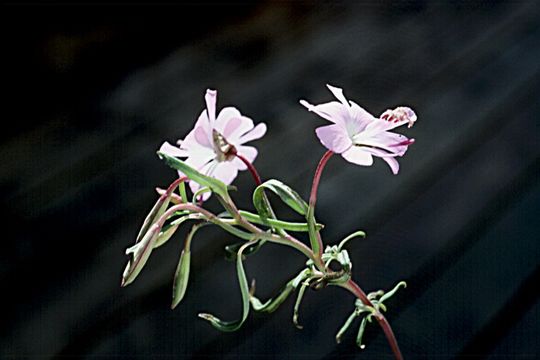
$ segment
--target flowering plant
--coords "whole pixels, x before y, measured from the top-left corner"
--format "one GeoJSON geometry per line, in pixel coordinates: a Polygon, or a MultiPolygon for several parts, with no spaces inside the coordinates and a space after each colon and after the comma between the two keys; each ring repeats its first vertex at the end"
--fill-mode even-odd
{"type": "Polygon", "coordinates": [[[240,328],[251,310],[261,312],[274,312],[292,292],[298,291],[293,313],[293,323],[300,328],[298,321],[299,306],[306,288],[322,289],[327,286],[340,286],[355,295],[354,310],[336,336],[337,343],[356,318],[361,318],[357,339],[357,345],[363,349],[362,338],[367,323],[375,319],[383,330],[396,359],[402,358],[395,336],[383,313],[387,308],[385,302],[401,287],[407,286],[403,281],[387,292],[381,290],[366,294],[351,277],[352,264],[345,246],[354,237],[365,237],[365,232],[355,231],[336,245],[324,247],[321,235],[322,224],[316,222],[315,213],[318,187],[324,167],[333,154],[339,154],[347,161],[357,165],[371,166],[374,156],[383,159],[396,175],[400,169],[396,158],[403,156],[414,140],[390,131],[402,125],[412,126],[416,119],[415,111],[405,106],[386,111],[377,118],[344,96],[342,89],[327,85],[337,100],[315,106],[302,99],[300,104],[333,124],[316,128],[316,135],[327,150],[316,169],[308,203],[286,184],[274,179],[262,181],[253,163],[257,155],[256,148],[244,144],[262,137],[267,132],[264,122],[255,126],[252,120],[233,107],[225,107],[216,115],[217,90],[207,90],[205,97],[206,109],[202,111],[192,131],[175,145],[165,142],[158,152],[159,157],[169,166],[178,171],[178,177],[166,190],[158,189],[160,196],[145,220],[133,246],[125,251],[131,257],[123,273],[122,286],[130,284],[139,274],[154,249],[168,241],[182,223],[190,220],[195,221],[187,235],[174,278],[172,309],[180,303],[187,290],[190,269],[191,243],[195,234],[202,226],[213,224],[241,239],[240,243],[227,246],[226,250],[235,260],[238,279],[242,296],[242,317],[235,321],[224,321],[206,312],[198,315],[220,331],[234,331],[240,328]],[[289,246],[305,255],[307,259],[304,268],[287,283],[276,296],[263,302],[255,296],[255,287],[249,287],[242,260],[256,251],[268,242],[289,246]],[[253,194],[254,211],[239,210],[228,191],[239,171],[249,170],[256,184],[253,194]],[[306,219],[301,222],[281,221],[274,212],[266,193],[273,193],[290,208],[306,219]],[[203,207],[204,203],[213,193],[225,211],[216,215],[203,207]],[[309,247],[291,234],[303,232],[309,235],[309,247]],[[193,193],[191,202],[187,195],[186,182],[193,193]]]}

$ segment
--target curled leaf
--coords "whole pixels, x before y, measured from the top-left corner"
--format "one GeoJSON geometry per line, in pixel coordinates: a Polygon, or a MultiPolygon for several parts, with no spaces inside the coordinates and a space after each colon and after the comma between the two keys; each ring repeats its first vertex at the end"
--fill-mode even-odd
{"type": "Polygon", "coordinates": [[[407,286],[406,282],[404,281],[400,281],[392,290],[386,293],[379,299],[379,303],[381,303],[393,296],[397,291],[400,287],[406,288],[407,286]]]}
{"type": "Polygon", "coordinates": [[[235,321],[223,321],[211,314],[203,313],[199,314],[199,317],[208,321],[218,330],[226,332],[230,332],[238,330],[246,320],[249,313],[250,305],[250,297],[249,288],[242,262],[242,253],[247,247],[252,245],[257,241],[251,241],[244,244],[238,251],[236,263],[237,272],[242,298],[242,315],[240,319],[235,321]]]}
{"type": "Polygon", "coordinates": [[[341,251],[345,244],[350,240],[356,237],[360,237],[365,238],[366,235],[365,232],[361,231],[356,231],[345,238],[339,243],[338,247],[338,251],[341,251]]]}
{"type": "Polygon", "coordinates": [[[253,204],[259,214],[263,220],[273,217],[271,208],[268,206],[268,202],[264,198],[264,190],[267,189],[273,192],[280,197],[281,200],[291,208],[300,214],[305,215],[309,205],[301,198],[299,194],[283,183],[275,179],[271,179],[258,186],[253,193],[253,204]]]}

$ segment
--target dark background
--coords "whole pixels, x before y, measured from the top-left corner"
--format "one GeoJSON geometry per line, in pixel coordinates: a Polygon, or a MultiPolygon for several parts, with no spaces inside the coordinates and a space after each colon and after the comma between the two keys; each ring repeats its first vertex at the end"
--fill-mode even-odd
{"type": "MultiPolygon", "coordinates": [[[[292,298],[272,315],[251,314],[240,332],[221,334],[195,315],[205,310],[231,320],[240,315],[240,297],[233,264],[224,260],[223,247],[235,240],[217,229],[203,229],[195,239],[191,282],[185,300],[175,311],[169,310],[172,278],[186,228],[154,253],[138,279],[126,289],[118,285],[127,260],[123,250],[132,244],[145,215],[155,200],[154,186],[166,186],[176,176],[154,154],[161,143],[186,136],[204,105],[203,92],[208,87],[219,89],[218,107],[234,105],[257,122],[268,123],[268,136],[254,144],[260,149],[256,165],[263,177],[281,179],[307,197],[314,168],[324,151],[312,131],[326,122],[299,106],[300,97],[316,103],[332,100],[325,83],[343,87],[347,96],[375,114],[398,105],[411,105],[420,117],[414,128],[400,131],[418,140],[401,161],[401,173],[395,177],[379,158],[371,168],[352,166],[339,157],[332,158],[323,176],[317,213],[326,226],[322,236],[332,245],[354,230],[364,229],[369,237],[349,244],[355,278],[366,290],[387,289],[403,278],[410,284],[390,301],[388,316],[406,358],[534,358],[540,356],[540,243],[539,120],[540,104],[540,11],[535,1],[491,2],[266,2],[119,5],[13,4],[2,7],[5,97],[0,145],[0,182],[2,202],[1,275],[3,311],[0,349],[2,358],[147,358],[228,358],[325,359],[334,358],[387,359],[391,354],[380,329],[373,324],[366,332],[367,350],[360,351],[354,344],[356,325],[338,346],[332,337],[353,308],[353,297],[339,288],[307,292],[301,311],[302,332],[291,325],[292,298]]],[[[245,262],[249,278],[257,278],[259,295],[269,297],[304,264],[301,255],[271,244],[245,262]]],[[[244,172],[237,179],[236,201],[250,210],[251,177],[244,172]]],[[[274,201],[285,219],[294,217],[274,201]]]]}

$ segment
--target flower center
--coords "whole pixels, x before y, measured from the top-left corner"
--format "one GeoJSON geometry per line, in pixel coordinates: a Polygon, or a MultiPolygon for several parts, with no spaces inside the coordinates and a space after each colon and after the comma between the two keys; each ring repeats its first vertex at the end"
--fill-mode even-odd
{"type": "Polygon", "coordinates": [[[222,134],[217,131],[218,130],[212,129],[213,148],[216,155],[216,160],[219,162],[228,161],[232,161],[235,157],[237,152],[235,146],[229,143],[222,134]]]}

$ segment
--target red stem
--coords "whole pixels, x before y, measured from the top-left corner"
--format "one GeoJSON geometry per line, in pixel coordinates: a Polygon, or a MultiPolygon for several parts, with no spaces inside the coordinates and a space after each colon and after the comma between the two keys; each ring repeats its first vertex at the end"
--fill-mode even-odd
{"type": "MultiPolygon", "coordinates": [[[[315,172],[310,195],[308,211],[307,217],[309,222],[312,218],[314,219],[315,206],[317,198],[317,193],[320,180],[322,173],[327,162],[333,154],[329,149],[323,156],[320,161],[317,167],[315,172]]],[[[319,231],[315,231],[314,235],[318,244],[318,258],[320,259],[323,253],[323,245],[321,237],[319,231]]],[[[312,240],[312,235],[310,232],[310,240],[312,240]]],[[[312,247],[314,246],[312,242],[312,247]]]]}
{"type": "Polygon", "coordinates": [[[332,151],[328,150],[323,156],[320,161],[316,169],[312,185],[309,202],[309,206],[314,208],[317,198],[317,193],[320,180],[322,173],[327,162],[334,153],[332,151]]]}
{"type": "Polygon", "coordinates": [[[253,164],[240,154],[236,153],[235,155],[246,165],[252,176],[257,186],[261,185],[262,183],[261,178],[253,164]]]}
{"type": "MultiPolygon", "coordinates": [[[[387,320],[382,313],[378,312],[375,315],[375,317],[384,332],[388,342],[391,348],[396,360],[404,360],[400,350],[396,339],[392,329],[390,325],[387,320]]],[[[368,298],[364,291],[351,279],[346,283],[342,286],[351,292],[367,306],[374,307],[372,303],[368,298]]]]}

